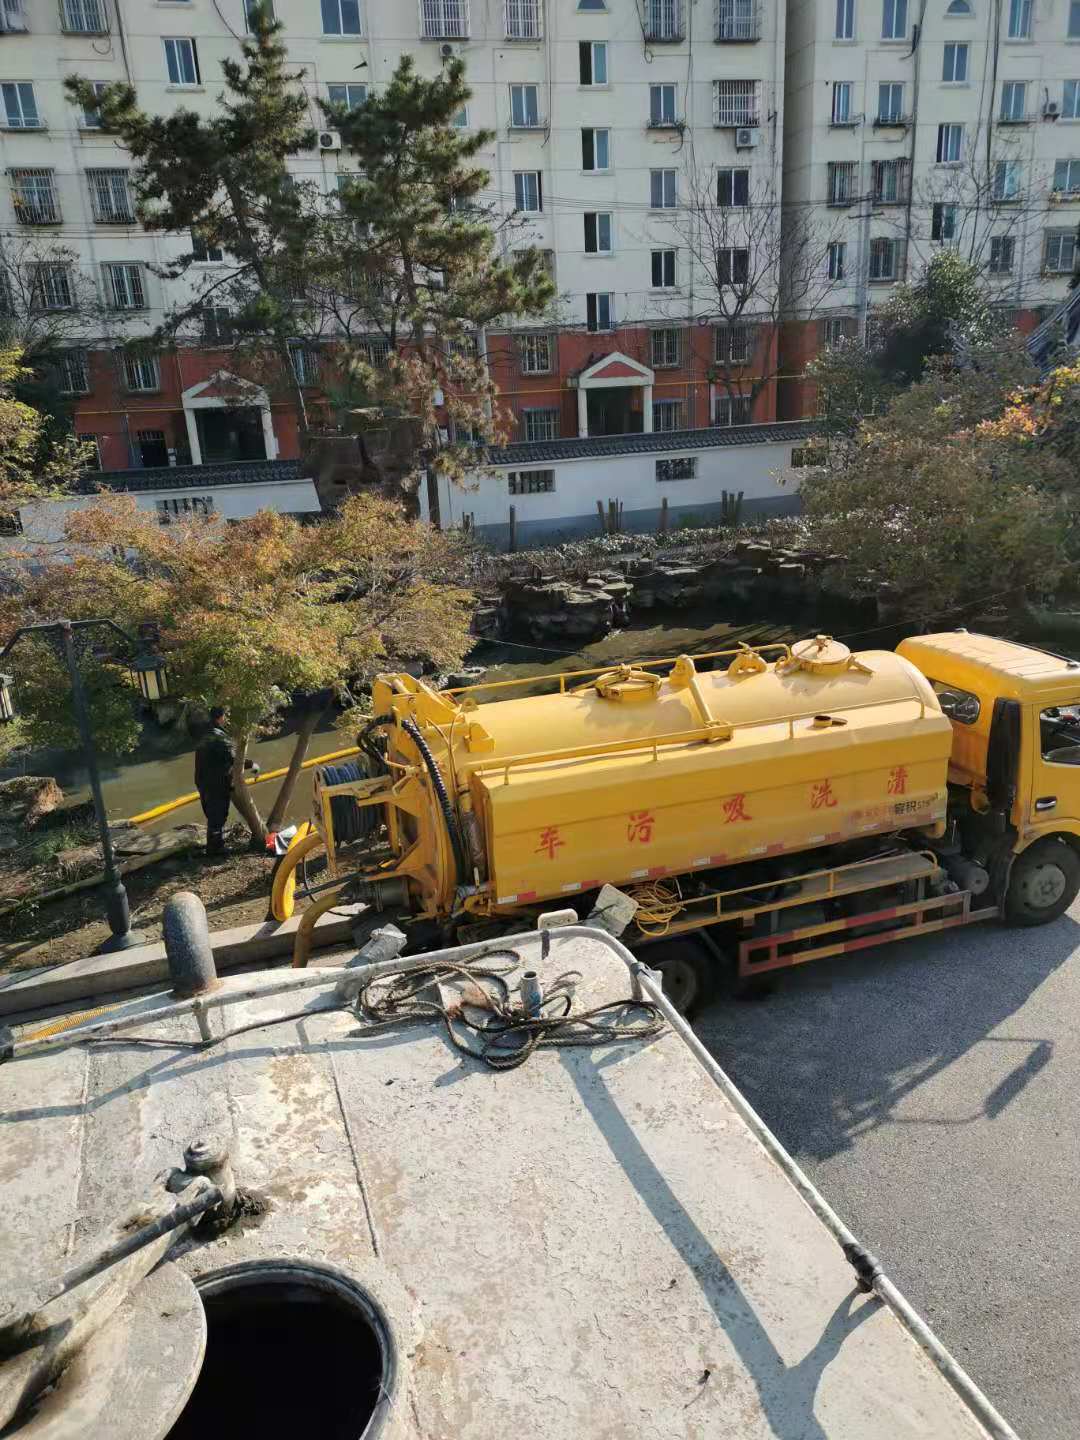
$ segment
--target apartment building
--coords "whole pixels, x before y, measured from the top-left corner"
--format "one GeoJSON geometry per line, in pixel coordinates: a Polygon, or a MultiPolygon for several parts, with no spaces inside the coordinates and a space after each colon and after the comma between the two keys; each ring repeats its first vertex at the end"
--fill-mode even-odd
{"type": "MultiPolygon", "coordinates": [[[[512,244],[536,243],[548,252],[560,299],[545,323],[486,337],[491,364],[518,440],[770,420],[775,413],[776,244],[761,262],[740,235],[744,219],[776,213],[782,166],[784,8],[764,0],[274,0],[291,59],[311,100],[312,123],[326,131],[318,98],[356,103],[387,80],[406,51],[429,76],[451,55],[462,56],[473,96],[459,124],[494,132],[481,160],[492,173],[490,200],[503,215],[519,212],[512,244]],[[720,262],[690,217],[719,197],[728,203],[731,241],[720,262]]],[[[77,431],[96,440],[104,469],[284,457],[296,454],[296,431],[286,402],[230,377],[226,317],[209,314],[201,343],[133,355],[125,342],[152,334],[174,294],[158,273],[164,262],[191,251],[191,236],[149,236],[134,222],[128,155],[66,100],[61,82],[74,71],[98,83],[127,79],[148,111],[214,108],[224,58],[237,55],[246,27],[246,0],[0,0],[0,242],[8,271],[26,283],[35,308],[53,315],[71,351],[63,381],[77,401],[77,431]]],[[[319,149],[295,159],[296,172],[332,191],[350,162],[328,132],[319,149]]],[[[295,360],[318,412],[319,350],[305,346],[295,360]]],[[[194,268],[227,267],[229,257],[211,251],[194,268]]]]}
{"type": "Polygon", "coordinates": [[[812,229],[831,287],[813,311],[792,304],[782,333],[783,416],[805,415],[814,399],[798,378],[807,359],[825,345],[869,325],[897,282],[917,275],[935,250],[948,245],[982,265],[990,295],[1026,330],[1063,299],[1073,269],[1080,208],[1080,0],[790,0],[788,17],[783,191],[787,226],[812,229]]]}

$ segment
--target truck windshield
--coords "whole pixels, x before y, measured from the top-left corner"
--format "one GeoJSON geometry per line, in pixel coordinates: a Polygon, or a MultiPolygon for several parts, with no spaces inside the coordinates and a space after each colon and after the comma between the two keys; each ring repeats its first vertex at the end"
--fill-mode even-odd
{"type": "Polygon", "coordinates": [[[1080,765],[1080,699],[1076,702],[1044,708],[1040,715],[1040,728],[1042,757],[1047,763],[1080,765]]]}

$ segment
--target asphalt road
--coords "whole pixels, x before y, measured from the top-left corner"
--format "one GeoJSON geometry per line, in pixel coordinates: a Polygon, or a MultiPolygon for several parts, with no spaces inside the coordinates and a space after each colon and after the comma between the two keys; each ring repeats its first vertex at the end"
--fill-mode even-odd
{"type": "Polygon", "coordinates": [[[993,923],[824,961],[779,975],[773,994],[753,1004],[720,998],[699,1014],[694,1028],[836,1209],[1025,1440],[1078,1440],[1080,1426],[1080,901],[1068,917],[1038,929],[1006,929],[993,923]]]}

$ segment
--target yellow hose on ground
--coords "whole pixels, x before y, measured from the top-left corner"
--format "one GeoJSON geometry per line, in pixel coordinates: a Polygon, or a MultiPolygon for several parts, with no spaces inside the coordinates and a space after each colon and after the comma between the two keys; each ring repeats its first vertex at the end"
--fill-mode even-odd
{"type": "MultiPolygon", "coordinates": [[[[185,794],[171,801],[148,810],[119,823],[126,825],[136,825],[153,820],[198,800],[198,791],[185,794]]],[[[349,757],[359,753],[359,747],[353,746],[306,759],[301,765],[300,769],[307,769],[317,765],[349,757]]],[[[284,777],[287,773],[289,767],[282,767],[255,777],[245,777],[245,784],[249,786],[284,777]]]]}
{"type": "Polygon", "coordinates": [[[323,845],[322,837],[308,821],[298,827],[297,833],[273,874],[271,898],[271,912],[274,919],[280,922],[286,921],[293,915],[295,907],[296,871],[306,856],[323,845]]]}
{"type": "Polygon", "coordinates": [[[61,1017],[26,1035],[20,1036],[20,1042],[41,1040],[77,1027],[83,1023],[97,1018],[119,1008],[127,1002],[116,1002],[111,1004],[86,1010],[72,1015],[61,1017]]]}
{"type": "Polygon", "coordinates": [[[303,915],[295,937],[292,968],[306,968],[308,963],[312,946],[314,927],[320,916],[333,908],[345,886],[336,887],[310,907],[303,915]]]}

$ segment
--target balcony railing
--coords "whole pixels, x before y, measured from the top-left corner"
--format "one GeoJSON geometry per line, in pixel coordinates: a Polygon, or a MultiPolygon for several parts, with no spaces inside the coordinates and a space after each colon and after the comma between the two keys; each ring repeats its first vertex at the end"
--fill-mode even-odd
{"type": "Polygon", "coordinates": [[[888,111],[876,114],[873,121],[873,127],[898,128],[907,128],[911,122],[910,116],[904,113],[888,111]]]}
{"type": "Polygon", "coordinates": [[[1019,112],[999,113],[996,118],[996,123],[1000,125],[1026,125],[1034,123],[1040,118],[1036,112],[1019,112]]]}
{"type": "Polygon", "coordinates": [[[756,42],[760,37],[760,16],[756,5],[750,0],[715,0],[715,38],[718,43],[756,42]]]}
{"type": "Polygon", "coordinates": [[[60,0],[59,10],[60,26],[63,33],[95,35],[108,33],[109,28],[105,0],[60,0]]]}
{"type": "Polygon", "coordinates": [[[645,0],[644,31],[645,39],[652,43],[675,43],[685,39],[685,26],[682,0],[645,0]]]}
{"type": "Polygon", "coordinates": [[[467,39],[470,33],[468,0],[420,0],[420,32],[422,38],[435,39],[467,39]]]}
{"type": "Polygon", "coordinates": [[[507,39],[526,40],[540,40],[543,35],[543,0],[505,0],[505,31],[507,39]]]}

